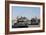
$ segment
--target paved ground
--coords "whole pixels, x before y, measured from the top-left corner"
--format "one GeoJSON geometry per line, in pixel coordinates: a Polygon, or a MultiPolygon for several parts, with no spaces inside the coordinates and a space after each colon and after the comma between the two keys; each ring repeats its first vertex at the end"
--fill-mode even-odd
{"type": "Polygon", "coordinates": [[[40,27],[40,25],[28,25],[29,29],[31,27],[40,27]]]}

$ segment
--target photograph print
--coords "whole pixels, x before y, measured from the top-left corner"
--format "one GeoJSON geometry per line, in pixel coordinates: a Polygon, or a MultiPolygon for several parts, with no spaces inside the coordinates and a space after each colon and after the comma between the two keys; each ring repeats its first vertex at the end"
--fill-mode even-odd
{"type": "Polygon", "coordinates": [[[40,25],[40,7],[29,7],[17,6],[12,6],[12,28],[26,28],[35,27],[39,27],[40,25]]]}

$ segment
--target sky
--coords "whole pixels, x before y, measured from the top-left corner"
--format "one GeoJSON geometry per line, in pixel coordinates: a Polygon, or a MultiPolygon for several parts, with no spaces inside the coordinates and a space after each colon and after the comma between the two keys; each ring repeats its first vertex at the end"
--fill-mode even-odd
{"type": "Polygon", "coordinates": [[[14,18],[18,16],[21,17],[21,16],[26,17],[29,19],[30,19],[35,16],[38,17],[40,16],[40,8],[38,7],[24,7],[16,6],[12,6],[12,18],[14,18]]]}

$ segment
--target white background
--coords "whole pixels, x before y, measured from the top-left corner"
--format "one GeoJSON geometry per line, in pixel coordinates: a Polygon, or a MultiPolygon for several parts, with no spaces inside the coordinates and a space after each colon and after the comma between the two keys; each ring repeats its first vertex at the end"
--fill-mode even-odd
{"type": "MultiPolygon", "coordinates": [[[[0,0],[0,35],[5,35],[4,33],[5,33],[5,0],[0,0]]],[[[26,33],[26,34],[16,34],[16,35],[46,35],[46,30],[45,31],[44,33],[26,33]]],[[[45,0],[25,0],[25,1],[28,1],[31,2],[32,1],[32,2],[45,2],[45,0]]],[[[46,12],[45,12],[45,17],[46,17],[46,12]]],[[[22,1],[22,0],[21,0],[22,1]]],[[[24,0],[23,1],[24,1],[24,0]]],[[[46,20],[46,19],[45,19],[46,20]]],[[[46,22],[45,22],[46,23],[46,22]]],[[[45,24],[46,25],[46,24],[45,24]]],[[[46,28],[45,29],[46,29],[46,28]]]]}

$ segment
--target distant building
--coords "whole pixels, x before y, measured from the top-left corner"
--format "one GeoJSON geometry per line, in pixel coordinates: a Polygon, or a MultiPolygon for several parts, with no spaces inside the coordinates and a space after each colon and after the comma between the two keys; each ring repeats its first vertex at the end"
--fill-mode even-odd
{"type": "Polygon", "coordinates": [[[30,20],[29,21],[26,17],[22,17],[17,20],[19,22],[17,23],[26,24],[30,24],[31,23],[30,20]]]}
{"type": "Polygon", "coordinates": [[[33,18],[31,20],[31,25],[38,25],[40,22],[39,18],[38,20],[37,17],[33,18]]]}

